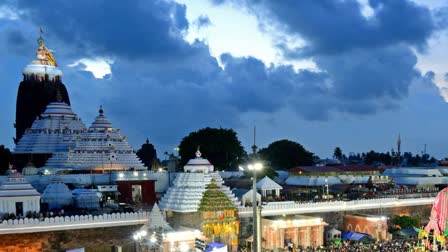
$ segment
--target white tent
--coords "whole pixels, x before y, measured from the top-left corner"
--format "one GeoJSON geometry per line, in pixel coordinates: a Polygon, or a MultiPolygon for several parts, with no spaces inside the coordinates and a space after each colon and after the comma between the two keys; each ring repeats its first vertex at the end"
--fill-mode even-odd
{"type": "MultiPolygon", "coordinates": [[[[253,200],[253,188],[242,195],[240,199],[241,201],[242,206],[245,206],[246,204],[246,202],[252,202],[253,200]]],[[[260,204],[261,200],[261,194],[257,192],[257,204],[261,205],[260,204]]]]}
{"type": "Polygon", "coordinates": [[[260,190],[262,193],[263,197],[265,197],[268,195],[276,194],[275,195],[275,196],[279,196],[280,194],[280,190],[284,188],[271,179],[269,177],[265,176],[262,180],[258,181],[256,185],[257,190],[260,190]],[[275,191],[275,193],[271,193],[274,191],[275,191]]]}

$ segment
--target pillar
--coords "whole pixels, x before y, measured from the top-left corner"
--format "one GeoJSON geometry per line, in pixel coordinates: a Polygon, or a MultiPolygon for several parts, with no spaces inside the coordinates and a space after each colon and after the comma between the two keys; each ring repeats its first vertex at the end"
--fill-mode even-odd
{"type": "Polygon", "coordinates": [[[280,246],[278,247],[282,248],[284,247],[285,235],[285,231],[284,229],[280,229],[280,246]]]}
{"type": "Polygon", "coordinates": [[[294,229],[294,237],[293,242],[295,245],[296,246],[298,245],[300,232],[299,233],[299,229],[300,228],[296,227],[294,229]]]}
{"type": "Polygon", "coordinates": [[[306,242],[305,246],[311,246],[312,242],[312,230],[310,226],[306,227],[306,242]]]}

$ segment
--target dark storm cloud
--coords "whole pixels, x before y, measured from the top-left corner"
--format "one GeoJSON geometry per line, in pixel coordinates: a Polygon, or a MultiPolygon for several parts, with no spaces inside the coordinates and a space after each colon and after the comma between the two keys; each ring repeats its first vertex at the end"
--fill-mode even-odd
{"type": "MultiPolygon", "coordinates": [[[[257,0],[235,1],[228,0],[237,5],[242,5],[257,17],[261,26],[271,25],[283,32],[285,37],[274,42],[286,58],[294,59],[301,58],[311,58],[320,70],[312,81],[302,78],[295,84],[301,87],[307,82],[312,88],[295,88],[298,95],[305,94],[307,99],[295,99],[293,109],[309,119],[326,119],[334,112],[353,114],[369,114],[398,107],[400,99],[407,97],[412,81],[425,78],[416,68],[417,58],[412,48],[422,51],[426,48],[428,39],[438,27],[433,19],[429,9],[408,0],[370,0],[368,4],[373,10],[372,16],[366,17],[361,12],[361,5],[355,0],[336,1],[330,0],[315,1],[311,0],[297,1],[293,0],[279,1],[257,0]],[[299,48],[289,45],[286,38],[297,36],[304,40],[305,45],[299,48]]],[[[214,4],[221,4],[226,1],[221,1],[214,4]]],[[[440,10],[438,16],[444,16],[440,10]]]]}
{"type": "Polygon", "coordinates": [[[19,0],[17,6],[22,12],[21,18],[30,20],[36,24],[42,26],[47,33],[55,34],[68,45],[74,45],[79,53],[90,55],[104,54],[116,56],[142,58],[142,57],[167,58],[188,55],[192,50],[182,38],[181,33],[189,27],[185,16],[186,6],[166,1],[134,1],[130,4],[124,4],[120,1],[92,1],[88,0],[72,1],[64,1],[50,0],[43,3],[39,1],[25,1],[19,0]]]}

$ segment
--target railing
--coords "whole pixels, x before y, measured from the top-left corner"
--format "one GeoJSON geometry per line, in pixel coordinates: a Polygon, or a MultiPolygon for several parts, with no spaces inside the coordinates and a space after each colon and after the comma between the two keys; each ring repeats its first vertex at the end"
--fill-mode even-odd
{"type": "MultiPolygon", "coordinates": [[[[300,203],[296,203],[292,201],[288,202],[282,202],[280,203],[272,202],[262,206],[262,216],[271,216],[287,214],[300,214],[305,213],[328,212],[348,211],[352,210],[373,209],[386,208],[404,206],[408,206],[429,205],[433,203],[434,197],[410,199],[401,199],[393,197],[391,198],[368,199],[349,201],[334,201],[320,202],[300,203]]],[[[253,207],[239,207],[239,217],[248,217],[252,216],[253,207]]]]}
{"type": "MultiPolygon", "coordinates": [[[[0,225],[0,234],[40,232],[62,230],[108,227],[122,226],[143,224],[148,222],[149,212],[135,212],[131,213],[118,213],[98,215],[80,215],[60,217],[40,218],[29,218],[9,220],[3,221],[0,225]]],[[[355,210],[388,208],[392,207],[409,206],[429,205],[433,203],[435,197],[429,197],[425,198],[404,199],[392,198],[369,199],[350,201],[338,201],[299,203],[291,201],[287,202],[271,202],[262,207],[262,216],[271,216],[287,214],[315,213],[320,212],[334,212],[355,210]]],[[[239,217],[250,217],[252,214],[252,207],[239,207],[239,217]]]]}
{"type": "Polygon", "coordinates": [[[0,234],[17,233],[42,232],[49,231],[91,228],[108,227],[134,225],[143,224],[148,221],[149,212],[134,212],[130,213],[116,213],[99,215],[95,216],[91,215],[80,215],[60,217],[40,218],[29,218],[9,220],[4,220],[0,225],[0,234]]]}

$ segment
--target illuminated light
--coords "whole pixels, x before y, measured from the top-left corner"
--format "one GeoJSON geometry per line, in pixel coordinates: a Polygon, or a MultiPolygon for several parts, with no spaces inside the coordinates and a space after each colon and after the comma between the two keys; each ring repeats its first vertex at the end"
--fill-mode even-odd
{"type": "Polygon", "coordinates": [[[193,230],[189,231],[185,231],[175,232],[171,232],[166,234],[167,239],[171,242],[191,239],[191,237],[197,237],[197,236],[202,233],[198,230],[193,230]]]}
{"type": "Polygon", "coordinates": [[[148,175],[145,173],[142,175],[146,177],[148,175]]]}
{"type": "Polygon", "coordinates": [[[249,166],[248,164],[248,169],[251,170],[255,169],[254,168],[254,167],[251,163],[249,166]]]}
{"type": "Polygon", "coordinates": [[[122,178],[124,177],[124,174],[123,173],[119,173],[119,177],[122,178]]]}
{"type": "Polygon", "coordinates": [[[260,163],[256,163],[254,166],[254,169],[257,170],[261,170],[263,167],[264,166],[260,163]]]}
{"type": "Polygon", "coordinates": [[[153,236],[155,235],[151,236],[150,241],[151,243],[155,243],[157,240],[155,236],[153,236]]]}
{"type": "Polygon", "coordinates": [[[143,230],[140,232],[141,236],[146,236],[147,235],[147,231],[145,230],[143,230]]]}
{"type": "Polygon", "coordinates": [[[240,171],[244,171],[244,168],[240,166],[239,165],[239,169],[240,171]]]}
{"type": "Polygon", "coordinates": [[[133,239],[137,241],[139,238],[138,234],[135,234],[133,237],[133,239]]]}
{"type": "Polygon", "coordinates": [[[161,172],[164,170],[161,168],[159,168],[158,171],[161,172]]]}
{"type": "Polygon", "coordinates": [[[138,172],[134,171],[133,175],[136,176],[138,176],[138,172]]]}
{"type": "Polygon", "coordinates": [[[183,242],[181,242],[179,248],[181,252],[185,252],[189,251],[189,247],[187,243],[183,242]]]}

